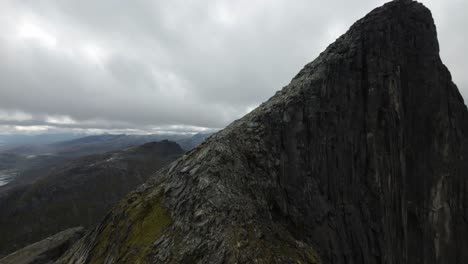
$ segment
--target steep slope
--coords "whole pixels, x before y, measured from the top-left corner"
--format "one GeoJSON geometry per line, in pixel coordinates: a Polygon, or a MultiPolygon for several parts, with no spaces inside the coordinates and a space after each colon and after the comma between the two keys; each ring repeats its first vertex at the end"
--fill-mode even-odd
{"type": "Polygon", "coordinates": [[[146,181],[148,177],[163,166],[181,156],[184,151],[175,142],[164,141],[149,143],[141,146],[99,155],[87,156],[53,168],[47,174],[37,181],[30,185],[19,185],[0,193],[0,256],[68,228],[76,226],[90,226],[99,221],[111,207],[134,188],[146,181]]]}
{"type": "Polygon", "coordinates": [[[58,259],[64,252],[80,238],[84,235],[84,229],[81,227],[68,229],[38,242],[28,246],[1,259],[0,260],[0,264],[47,264],[58,259]]]}
{"type": "Polygon", "coordinates": [[[305,66],[289,85],[255,110],[218,133],[159,173],[147,183],[121,201],[94,230],[90,232],[62,257],[59,263],[321,263],[345,264],[354,263],[426,263],[468,263],[468,164],[465,159],[468,155],[468,115],[466,107],[447,69],[440,60],[436,30],[430,11],[421,4],[408,0],[396,0],[376,9],[355,24],[313,62],[305,66]]]}

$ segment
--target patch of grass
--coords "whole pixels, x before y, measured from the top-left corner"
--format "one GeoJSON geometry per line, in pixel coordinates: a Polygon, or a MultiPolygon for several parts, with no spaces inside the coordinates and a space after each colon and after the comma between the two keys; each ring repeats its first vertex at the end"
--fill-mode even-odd
{"type": "Polygon", "coordinates": [[[163,205],[163,199],[161,194],[157,190],[156,194],[150,193],[145,195],[141,194],[131,194],[125,199],[114,209],[103,230],[98,236],[94,247],[91,254],[92,258],[90,263],[105,263],[106,259],[111,258],[119,263],[147,263],[147,257],[152,245],[161,235],[165,228],[171,225],[172,220],[163,205]]]}

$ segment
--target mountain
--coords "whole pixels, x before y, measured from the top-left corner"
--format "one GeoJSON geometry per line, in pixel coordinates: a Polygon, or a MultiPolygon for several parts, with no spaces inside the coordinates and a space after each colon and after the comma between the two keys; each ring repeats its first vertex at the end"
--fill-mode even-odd
{"type": "Polygon", "coordinates": [[[138,135],[116,134],[107,134],[88,136],[68,141],[58,142],[50,145],[54,152],[63,155],[81,155],[81,153],[87,153],[92,154],[98,151],[102,152],[103,149],[112,150],[121,149],[126,147],[139,145],[150,142],[168,140],[176,142],[185,150],[191,150],[206,139],[212,133],[198,133],[194,135],[176,134],[160,134],[138,135]]]}
{"type": "Polygon", "coordinates": [[[4,258],[0,259],[0,264],[47,264],[57,259],[74,243],[83,236],[85,230],[81,227],[68,229],[24,248],[4,258]]]}
{"type": "MultiPolygon", "coordinates": [[[[193,135],[178,135],[174,134],[148,135],[128,135],[122,134],[116,135],[108,134],[87,136],[70,140],[57,142],[48,144],[20,144],[10,148],[0,151],[0,193],[6,189],[18,184],[29,184],[33,182],[47,174],[50,168],[79,157],[112,151],[156,141],[168,140],[172,140],[176,142],[185,150],[190,150],[202,142],[211,134],[207,133],[200,133],[193,135]]],[[[47,138],[44,134],[42,137],[47,138]]]]}
{"type": "Polygon", "coordinates": [[[203,142],[210,136],[214,133],[198,133],[194,135],[193,136],[180,139],[176,140],[176,141],[183,149],[188,151],[191,150],[203,142]]]}
{"type": "Polygon", "coordinates": [[[439,264],[468,263],[468,162],[468,111],[449,71],[440,60],[436,29],[430,11],[421,4],[410,0],[396,0],[374,10],[356,23],[314,61],[303,68],[288,85],[255,110],[209,138],[202,144],[160,171],[146,183],[120,201],[95,228],[91,230],[55,263],[319,263],[342,264],[412,263],[439,264]]]}
{"type": "Polygon", "coordinates": [[[130,191],[146,181],[150,175],[165,165],[182,155],[184,151],[176,143],[167,141],[147,143],[143,145],[109,153],[92,155],[73,160],[52,168],[44,175],[31,184],[15,184],[0,193],[0,256],[70,227],[80,226],[89,227],[99,221],[111,207],[130,191]]]}
{"type": "Polygon", "coordinates": [[[183,136],[153,135],[137,135],[115,134],[102,134],[100,135],[94,135],[76,138],[69,140],[61,141],[48,144],[24,144],[2,151],[4,152],[13,153],[21,155],[39,155],[44,154],[76,157],[86,155],[101,153],[108,151],[116,150],[132,146],[135,146],[150,142],[173,139],[178,139],[183,136]]]}
{"type": "MultiPolygon", "coordinates": [[[[150,142],[157,141],[161,141],[160,136],[154,135],[113,135],[105,134],[82,137],[51,143],[42,144],[41,141],[32,141],[36,138],[49,138],[45,135],[31,137],[22,144],[18,142],[12,147],[4,149],[0,154],[0,175],[2,182],[0,182],[0,193],[6,188],[11,188],[11,185],[24,184],[29,184],[33,182],[47,174],[51,167],[55,166],[82,156],[104,153],[110,151],[117,150],[150,142]],[[8,183],[12,183],[4,187],[1,186],[8,183]],[[30,141],[34,144],[25,144],[30,141]]],[[[19,135],[19,139],[26,137],[19,135]]]]}
{"type": "Polygon", "coordinates": [[[26,140],[24,144],[17,144],[12,147],[8,148],[4,146],[0,153],[11,153],[19,155],[27,156],[42,155],[46,154],[51,155],[58,155],[66,157],[76,157],[86,155],[101,153],[108,151],[116,150],[132,146],[136,146],[150,142],[168,140],[176,142],[186,150],[190,150],[200,143],[212,133],[199,133],[194,135],[178,134],[159,134],[139,135],[117,134],[104,134],[81,137],[68,140],[44,144],[38,143],[28,144],[26,140]]]}

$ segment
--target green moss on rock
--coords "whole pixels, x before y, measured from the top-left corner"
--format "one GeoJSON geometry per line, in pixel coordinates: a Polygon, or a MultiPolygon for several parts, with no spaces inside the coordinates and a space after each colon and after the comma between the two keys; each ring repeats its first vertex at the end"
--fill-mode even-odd
{"type": "Polygon", "coordinates": [[[106,263],[112,260],[115,263],[148,263],[147,255],[150,251],[152,245],[161,235],[166,227],[170,226],[172,221],[163,204],[163,199],[159,188],[155,192],[141,194],[137,193],[131,194],[118,205],[111,213],[101,231],[96,239],[95,245],[92,251],[90,263],[106,263]]]}

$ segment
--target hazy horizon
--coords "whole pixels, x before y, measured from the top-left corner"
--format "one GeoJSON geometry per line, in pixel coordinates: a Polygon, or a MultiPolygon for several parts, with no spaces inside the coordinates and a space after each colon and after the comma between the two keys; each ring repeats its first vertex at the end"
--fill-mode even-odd
{"type": "MultiPolygon", "coordinates": [[[[178,133],[212,131],[222,128],[253,109],[287,84],[304,65],[313,60],[331,43],[342,34],[359,18],[387,1],[369,0],[356,2],[328,1],[298,1],[293,4],[287,0],[265,1],[215,1],[211,2],[157,1],[132,1],[128,2],[100,1],[23,1],[8,0],[0,2],[0,20],[3,33],[0,37],[0,133],[26,134],[35,133],[161,133],[169,132],[178,133]]],[[[466,100],[468,96],[468,55],[461,51],[467,38],[464,27],[468,22],[464,15],[468,7],[468,1],[456,0],[443,1],[426,0],[420,1],[432,10],[438,30],[442,59],[451,70],[455,82],[466,100]]]]}

